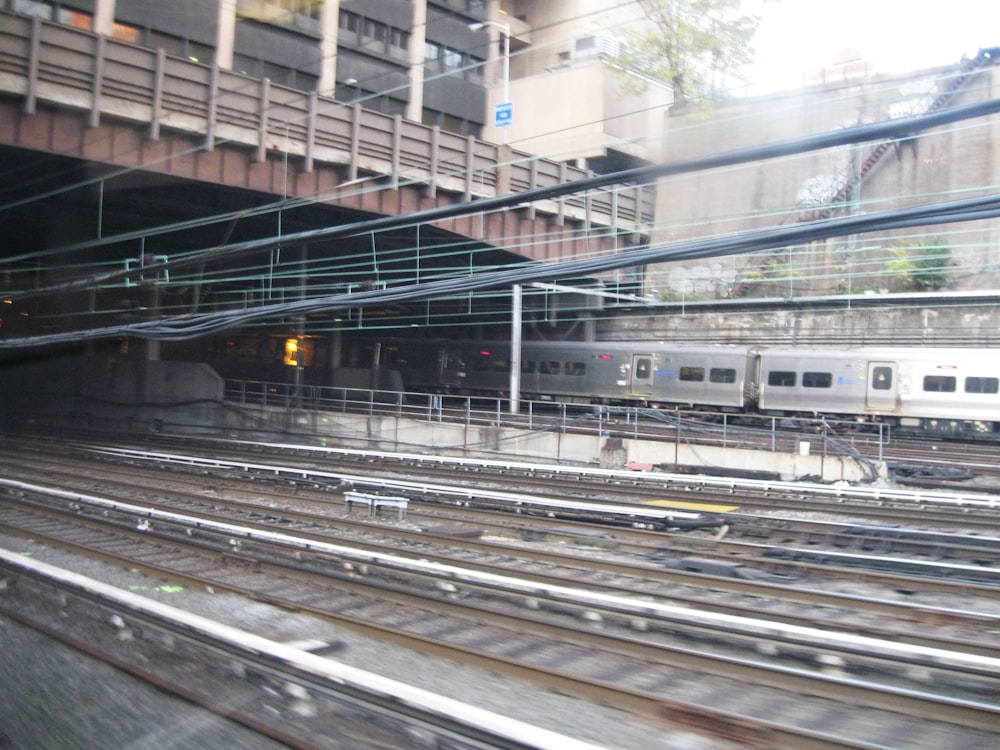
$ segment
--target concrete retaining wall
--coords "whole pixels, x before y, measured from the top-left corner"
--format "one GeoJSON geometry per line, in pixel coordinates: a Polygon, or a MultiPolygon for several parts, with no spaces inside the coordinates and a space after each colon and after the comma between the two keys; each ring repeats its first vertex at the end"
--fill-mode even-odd
{"type": "Polygon", "coordinates": [[[223,403],[224,382],[208,364],[112,359],[93,357],[64,357],[19,364],[8,364],[0,369],[0,389],[5,395],[0,404],[0,427],[12,428],[40,426],[56,429],[94,429],[112,432],[170,432],[182,434],[214,432],[223,403]]]}
{"type": "Polygon", "coordinates": [[[854,461],[822,455],[727,449],[706,446],[606,437],[599,434],[575,434],[552,430],[522,430],[490,424],[455,424],[389,415],[363,415],[224,403],[222,379],[207,365],[192,363],[76,358],[62,358],[0,368],[0,391],[7,395],[0,404],[0,426],[9,429],[92,429],[118,434],[166,433],[219,435],[242,439],[291,442],[381,451],[587,465],[610,469],[638,467],[705,473],[773,472],[785,480],[820,477],[826,481],[865,481],[867,468],[854,461]]]}
{"type": "Polygon", "coordinates": [[[784,480],[794,480],[806,477],[832,481],[860,482],[869,479],[866,467],[854,460],[806,452],[798,445],[795,453],[726,449],[716,447],[564,433],[520,430],[489,425],[470,425],[439,423],[392,416],[372,416],[287,410],[269,407],[240,407],[239,411],[227,411],[223,430],[233,438],[269,440],[280,438],[325,446],[449,456],[459,456],[531,462],[554,462],[585,465],[608,469],[625,469],[629,467],[656,467],[666,471],[676,468],[689,472],[711,474],[720,470],[757,476],[762,472],[772,472],[784,480]]]}

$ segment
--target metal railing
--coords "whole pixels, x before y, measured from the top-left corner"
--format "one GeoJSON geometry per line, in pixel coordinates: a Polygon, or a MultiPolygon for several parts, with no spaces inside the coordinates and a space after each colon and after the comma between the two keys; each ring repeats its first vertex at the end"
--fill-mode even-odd
{"type": "Polygon", "coordinates": [[[674,408],[665,409],[636,406],[613,406],[522,400],[519,414],[511,414],[508,398],[375,390],[334,386],[299,385],[273,382],[232,380],[225,383],[225,399],[228,404],[276,409],[406,418],[429,423],[450,423],[467,427],[501,427],[506,429],[595,435],[599,437],[709,445],[723,448],[861,458],[861,451],[876,452],[879,462],[892,435],[889,425],[817,418],[764,416],[674,408]]]}

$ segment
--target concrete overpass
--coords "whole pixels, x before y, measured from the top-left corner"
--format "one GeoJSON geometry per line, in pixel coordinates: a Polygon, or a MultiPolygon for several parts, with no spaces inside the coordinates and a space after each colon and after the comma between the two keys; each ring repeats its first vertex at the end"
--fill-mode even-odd
{"type": "MultiPolygon", "coordinates": [[[[509,147],[459,135],[322,96],[285,87],[85,31],[16,14],[0,12],[0,146],[12,147],[22,154],[58,156],[92,166],[103,191],[128,190],[138,175],[191,181],[205,186],[253,191],[278,198],[319,203],[356,214],[406,214],[421,209],[569,182],[588,176],[585,170],[516,151],[509,147]]],[[[499,246],[516,246],[516,256],[541,261],[578,254],[614,251],[622,244],[639,244],[651,219],[653,200],[648,190],[633,184],[526,206],[521,209],[442,222],[439,229],[499,246]],[[551,232],[552,241],[521,244],[517,239],[551,232]]]]}

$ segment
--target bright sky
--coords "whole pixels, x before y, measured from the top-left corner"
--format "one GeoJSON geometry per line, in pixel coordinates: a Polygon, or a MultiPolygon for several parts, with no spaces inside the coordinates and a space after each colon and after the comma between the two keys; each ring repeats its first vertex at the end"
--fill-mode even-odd
{"type": "Polygon", "coordinates": [[[745,72],[765,90],[796,88],[802,83],[804,71],[817,70],[832,64],[843,49],[853,48],[872,63],[876,73],[904,72],[960,62],[963,54],[973,57],[980,47],[1000,47],[1000,0],[775,0],[763,7],[761,27],[756,39],[757,65],[745,72]]]}

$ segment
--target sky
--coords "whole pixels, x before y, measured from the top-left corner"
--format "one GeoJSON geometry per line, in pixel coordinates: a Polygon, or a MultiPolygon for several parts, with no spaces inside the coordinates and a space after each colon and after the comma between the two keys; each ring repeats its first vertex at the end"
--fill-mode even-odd
{"type": "Polygon", "coordinates": [[[821,69],[833,63],[841,51],[853,48],[872,64],[876,73],[906,72],[959,62],[964,54],[973,57],[980,47],[1000,47],[1000,0],[772,0],[760,11],[763,19],[756,40],[757,64],[745,71],[761,92],[799,87],[804,71],[821,69]]]}

